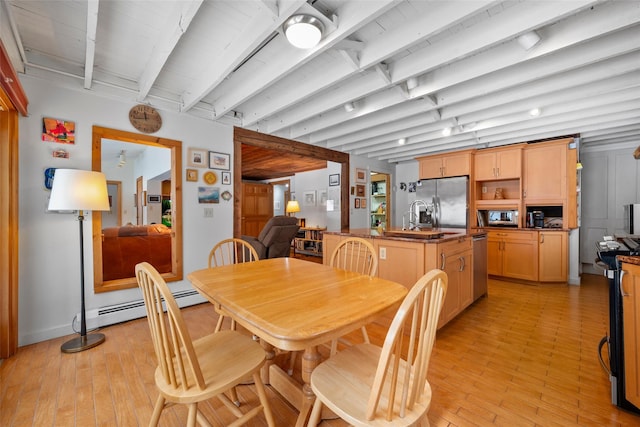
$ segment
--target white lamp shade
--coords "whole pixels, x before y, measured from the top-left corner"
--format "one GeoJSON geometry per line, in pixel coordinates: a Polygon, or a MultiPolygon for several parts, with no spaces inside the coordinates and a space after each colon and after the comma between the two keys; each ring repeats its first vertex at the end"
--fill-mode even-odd
{"type": "Polygon", "coordinates": [[[294,200],[287,202],[286,211],[286,213],[293,213],[300,212],[300,207],[298,201],[294,200]]]}
{"type": "Polygon", "coordinates": [[[58,169],[55,171],[48,209],[53,211],[60,210],[106,211],[110,209],[105,175],[99,172],[69,169],[58,169]]]}
{"type": "Polygon", "coordinates": [[[288,19],[284,26],[285,35],[290,44],[298,48],[305,49],[311,48],[317,45],[322,37],[323,26],[320,20],[310,15],[296,15],[288,19]]]}

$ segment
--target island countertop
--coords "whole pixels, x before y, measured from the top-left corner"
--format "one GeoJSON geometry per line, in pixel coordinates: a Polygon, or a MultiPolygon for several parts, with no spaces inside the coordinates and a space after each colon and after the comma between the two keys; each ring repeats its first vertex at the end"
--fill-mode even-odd
{"type": "Polygon", "coordinates": [[[405,241],[415,242],[417,241],[434,244],[441,243],[451,240],[485,234],[485,231],[476,229],[448,228],[426,229],[418,231],[402,230],[402,228],[391,228],[380,233],[377,229],[362,228],[360,229],[351,229],[345,232],[341,231],[324,231],[324,234],[336,235],[350,237],[356,237],[405,241]]]}
{"type": "Polygon", "coordinates": [[[623,262],[636,265],[640,265],[640,256],[620,255],[618,255],[617,258],[620,262],[623,262]]]}

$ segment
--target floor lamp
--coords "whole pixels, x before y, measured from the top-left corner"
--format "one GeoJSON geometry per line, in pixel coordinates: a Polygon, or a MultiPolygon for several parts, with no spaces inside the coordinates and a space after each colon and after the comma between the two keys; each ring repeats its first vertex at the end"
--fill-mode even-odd
{"type": "Polygon", "coordinates": [[[80,336],[65,342],[61,347],[61,351],[65,353],[79,352],[96,346],[104,342],[105,338],[104,334],[96,333],[87,335],[86,326],[84,267],[83,223],[84,219],[83,211],[104,211],[109,210],[109,202],[105,174],[98,172],[69,169],[56,169],[54,177],[48,208],[52,211],[78,211],[80,247],[81,326],[80,336]]]}

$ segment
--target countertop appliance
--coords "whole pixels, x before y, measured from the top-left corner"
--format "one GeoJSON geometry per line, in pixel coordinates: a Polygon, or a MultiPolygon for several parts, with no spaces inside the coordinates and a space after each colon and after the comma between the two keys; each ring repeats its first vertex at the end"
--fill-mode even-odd
{"type": "Polygon", "coordinates": [[[490,226],[515,227],[518,227],[518,210],[488,210],[487,213],[487,225],[490,226]]]}
{"type": "Polygon", "coordinates": [[[485,233],[473,235],[473,280],[473,299],[474,301],[488,293],[487,279],[488,275],[487,268],[487,234],[485,233]]]}
{"type": "Polygon", "coordinates": [[[624,328],[622,304],[622,297],[620,291],[620,265],[616,257],[620,255],[640,255],[640,239],[625,238],[617,240],[606,240],[596,244],[598,258],[597,263],[604,270],[609,282],[609,304],[610,326],[609,335],[604,337],[600,342],[598,351],[601,364],[608,372],[611,383],[611,395],[612,403],[621,408],[640,414],[640,409],[627,400],[625,396],[625,371],[624,348],[624,328]],[[608,345],[609,365],[608,370],[602,355],[602,350],[605,345],[608,345]]]}
{"type": "Polygon", "coordinates": [[[418,226],[426,228],[433,227],[460,228],[466,228],[468,223],[468,176],[459,177],[432,179],[418,181],[416,188],[416,201],[423,200],[425,204],[419,203],[411,203],[417,211],[411,214],[418,219],[418,226]],[[429,205],[433,207],[433,212],[429,214],[428,209],[429,205]]]}

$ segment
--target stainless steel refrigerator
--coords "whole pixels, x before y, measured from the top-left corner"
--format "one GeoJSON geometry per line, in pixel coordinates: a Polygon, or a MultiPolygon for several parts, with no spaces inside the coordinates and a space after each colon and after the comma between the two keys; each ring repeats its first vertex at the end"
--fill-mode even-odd
{"type": "Polygon", "coordinates": [[[416,190],[416,200],[422,200],[428,205],[432,205],[434,211],[430,214],[421,204],[416,204],[416,209],[421,210],[417,214],[420,219],[418,224],[422,227],[466,228],[468,223],[468,192],[469,180],[467,176],[458,177],[421,180],[417,183],[416,190]]]}

